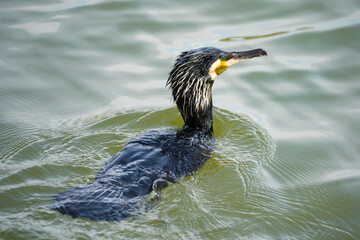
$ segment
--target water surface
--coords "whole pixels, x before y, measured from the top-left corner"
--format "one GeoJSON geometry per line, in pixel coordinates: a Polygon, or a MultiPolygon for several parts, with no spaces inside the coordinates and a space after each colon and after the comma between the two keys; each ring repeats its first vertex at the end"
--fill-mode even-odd
{"type": "Polygon", "coordinates": [[[360,129],[359,125],[360,113],[360,3],[356,1],[302,1],[298,0],[270,1],[194,1],[170,2],[161,0],[151,1],[66,0],[60,1],[15,1],[5,0],[0,3],[0,238],[11,239],[360,239],[360,209],[360,129]],[[130,218],[118,223],[97,222],[64,216],[48,208],[53,194],[92,180],[107,160],[134,137],[150,129],[180,128],[183,123],[165,87],[168,72],[175,57],[180,51],[204,46],[213,46],[228,50],[247,50],[262,47],[268,52],[268,57],[253,59],[233,67],[217,78],[213,90],[214,106],[214,129],[217,147],[213,156],[195,175],[183,179],[163,191],[161,202],[152,210],[136,218],[130,218]]]}

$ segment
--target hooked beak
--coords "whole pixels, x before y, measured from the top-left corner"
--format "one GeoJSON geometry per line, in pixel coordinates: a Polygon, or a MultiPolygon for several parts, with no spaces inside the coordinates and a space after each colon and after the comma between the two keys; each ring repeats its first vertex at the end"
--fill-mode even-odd
{"type": "Polygon", "coordinates": [[[237,63],[248,60],[255,57],[267,56],[267,54],[265,50],[261,49],[256,49],[252,50],[239,52],[231,52],[231,54],[233,57],[229,59],[226,63],[227,66],[229,67],[237,63]]]}

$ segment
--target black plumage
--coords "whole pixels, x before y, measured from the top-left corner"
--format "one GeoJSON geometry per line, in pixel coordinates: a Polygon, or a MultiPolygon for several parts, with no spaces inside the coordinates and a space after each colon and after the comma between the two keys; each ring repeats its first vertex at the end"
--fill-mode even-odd
{"type": "Polygon", "coordinates": [[[106,164],[91,183],[67,190],[55,195],[51,207],[66,215],[96,220],[119,221],[129,216],[137,214],[153,206],[152,202],[147,199],[150,192],[154,190],[159,192],[171,182],[193,173],[203,165],[206,160],[210,158],[214,145],[214,140],[212,136],[212,126],[213,122],[212,109],[212,95],[211,91],[215,77],[235,63],[254,57],[266,55],[265,51],[258,49],[245,52],[226,52],[216,48],[201,48],[181,53],[175,62],[166,85],[171,89],[174,100],[185,122],[184,127],[179,130],[154,130],[146,132],[131,141],[110,160],[106,164]]]}

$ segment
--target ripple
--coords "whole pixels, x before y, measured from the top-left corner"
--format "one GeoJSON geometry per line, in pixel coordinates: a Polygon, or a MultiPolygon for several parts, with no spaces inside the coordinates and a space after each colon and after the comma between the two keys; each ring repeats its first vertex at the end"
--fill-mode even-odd
{"type": "Polygon", "coordinates": [[[0,238],[9,239],[299,239],[357,239],[359,235],[359,193],[358,62],[360,10],[358,1],[267,1],[257,2],[234,1],[230,3],[199,1],[193,2],[82,0],[31,1],[0,1],[0,11],[2,44],[0,60],[1,73],[0,156],[0,238]],[[92,178],[108,159],[136,135],[153,128],[180,128],[183,123],[176,109],[170,107],[169,94],[162,90],[170,62],[179,51],[201,46],[214,46],[225,49],[244,49],[262,47],[269,51],[269,57],[240,65],[219,78],[214,89],[214,102],[233,112],[215,108],[215,135],[218,145],[213,157],[197,173],[182,180],[166,189],[159,204],[151,211],[138,218],[130,218],[120,223],[94,222],[64,217],[48,209],[52,194],[83,183],[92,178]],[[112,101],[109,105],[93,112],[86,112],[112,101]],[[255,121],[234,111],[247,112],[255,121]],[[274,142],[264,128],[276,139],[276,155],[274,142]]]}
{"type": "MultiPolygon", "coordinates": [[[[222,109],[214,108],[214,130],[217,147],[214,154],[196,174],[181,180],[164,191],[162,195],[162,200],[155,210],[162,220],[168,224],[164,236],[172,236],[177,235],[181,238],[205,239],[229,238],[239,239],[245,233],[255,233],[257,227],[255,223],[262,215],[268,196],[262,182],[261,170],[273,156],[275,149],[275,145],[266,131],[247,116],[232,113],[222,109]],[[244,226],[250,226],[244,231],[244,226]]],[[[148,217],[157,214],[153,212],[146,215],[148,217]]]]}
{"type": "Polygon", "coordinates": [[[277,56],[273,58],[279,62],[279,63],[284,64],[287,69],[295,69],[310,70],[314,70],[318,69],[319,64],[324,63],[325,63],[329,60],[328,57],[310,56],[304,56],[298,55],[295,57],[288,56],[284,55],[280,56],[277,56]]]}
{"type": "Polygon", "coordinates": [[[59,11],[76,8],[78,7],[96,4],[105,1],[103,0],[74,0],[76,1],[68,0],[62,0],[61,3],[51,4],[44,5],[44,4],[40,5],[36,5],[34,4],[26,6],[14,7],[5,9],[8,11],[37,11],[46,12],[59,11]]]}
{"type": "Polygon", "coordinates": [[[355,10],[353,13],[349,14],[344,17],[339,18],[334,20],[327,21],[322,23],[318,23],[316,26],[316,28],[322,30],[322,31],[329,30],[333,30],[346,27],[350,27],[355,25],[359,25],[360,23],[360,10],[355,10]]]}
{"type": "MultiPolygon", "coordinates": [[[[234,114],[222,109],[214,108],[215,119],[214,128],[218,146],[213,158],[207,162],[199,172],[192,176],[183,179],[167,188],[162,194],[162,201],[151,211],[145,214],[141,218],[131,219],[122,222],[120,231],[124,231],[128,234],[136,233],[139,225],[146,225],[146,228],[139,228],[149,236],[159,236],[159,227],[161,236],[172,236],[176,235],[182,238],[216,238],[223,234],[237,238],[243,233],[238,231],[239,226],[248,222],[251,226],[247,231],[254,230],[255,225],[250,224],[251,220],[259,218],[264,207],[262,203],[266,197],[263,188],[259,188],[262,180],[260,169],[270,160],[274,150],[274,144],[266,131],[246,116],[234,114]],[[184,217],[189,220],[183,222],[184,217]]],[[[9,205],[5,211],[17,213],[16,206],[22,204],[22,211],[27,212],[29,208],[35,206],[39,207],[27,218],[33,218],[37,215],[48,216],[50,221],[68,221],[63,216],[59,216],[44,209],[44,205],[48,204],[51,194],[72,186],[84,183],[93,177],[108,159],[135,135],[148,129],[160,128],[180,128],[183,124],[177,111],[173,108],[162,108],[150,110],[127,110],[122,112],[110,113],[106,110],[72,119],[52,123],[52,129],[41,135],[39,140],[24,148],[14,156],[18,162],[7,175],[0,180],[0,184],[7,187],[0,190],[6,201],[11,201],[11,195],[17,200],[13,202],[13,208],[9,205]],[[25,163],[18,160],[29,158],[25,163]],[[163,123],[160,119],[167,119],[163,123]]],[[[80,219],[79,225],[90,224],[80,219]]]]}
{"type": "Polygon", "coordinates": [[[218,40],[220,41],[231,41],[248,40],[260,38],[265,38],[274,36],[281,35],[289,33],[289,31],[281,31],[283,32],[278,32],[266,34],[260,35],[249,36],[245,36],[229,37],[218,40]]]}
{"type": "Polygon", "coordinates": [[[24,30],[31,34],[36,35],[48,33],[54,33],[58,31],[61,25],[61,23],[59,22],[28,22],[28,23],[13,25],[12,24],[11,28],[20,29],[24,30]]]}
{"type": "Polygon", "coordinates": [[[13,123],[2,123],[1,132],[2,147],[0,153],[1,162],[8,162],[22,149],[30,145],[38,140],[38,138],[36,135],[36,131],[33,127],[23,124],[21,127],[13,123]]]}
{"type": "Polygon", "coordinates": [[[348,180],[354,178],[360,178],[360,169],[344,169],[346,170],[341,170],[329,173],[326,175],[323,178],[325,182],[331,181],[348,180]]]}
{"type": "Polygon", "coordinates": [[[121,63],[123,64],[118,64],[109,66],[105,68],[105,70],[111,72],[115,72],[122,71],[136,73],[147,73],[153,71],[153,69],[149,67],[144,66],[133,63],[121,63]]]}
{"type": "Polygon", "coordinates": [[[302,20],[296,19],[288,20],[286,24],[293,23],[293,24],[289,26],[285,26],[284,22],[275,20],[269,21],[265,23],[261,22],[255,24],[242,26],[242,29],[250,28],[251,30],[246,32],[261,32],[261,34],[257,34],[244,36],[232,36],[224,38],[217,40],[221,42],[244,41],[251,40],[264,39],[278,37],[284,37],[291,34],[298,34],[304,32],[315,31],[313,32],[334,30],[342,28],[351,27],[360,24],[360,12],[358,9],[352,13],[344,17],[333,19],[326,21],[319,21],[314,23],[310,25],[306,25],[306,19],[302,20]],[[264,34],[264,32],[271,28],[282,29],[279,31],[270,32],[264,34]],[[268,28],[263,28],[265,24],[268,28]],[[295,28],[292,26],[298,26],[295,28]]]}
{"type": "MultiPolygon", "coordinates": [[[[349,219],[356,219],[357,213],[349,210],[348,206],[354,206],[356,201],[360,196],[358,191],[353,190],[359,187],[358,180],[360,175],[358,170],[345,169],[336,171],[332,170],[335,163],[332,152],[327,150],[330,148],[336,149],[336,143],[327,142],[315,144],[313,140],[310,145],[305,141],[301,141],[294,140],[297,144],[286,145],[286,152],[283,144],[278,144],[278,151],[279,155],[275,156],[276,160],[270,163],[268,168],[264,171],[265,181],[269,187],[270,199],[267,203],[266,210],[270,214],[276,213],[276,218],[279,225],[272,228],[279,228],[280,233],[287,231],[278,226],[301,226],[301,229],[294,228],[293,232],[289,232],[290,235],[296,235],[298,231],[305,232],[314,232],[315,235],[325,239],[332,234],[336,238],[347,238],[356,239],[355,235],[356,229],[350,226],[354,226],[349,219]]],[[[307,237],[314,238],[311,234],[307,237]]]]}

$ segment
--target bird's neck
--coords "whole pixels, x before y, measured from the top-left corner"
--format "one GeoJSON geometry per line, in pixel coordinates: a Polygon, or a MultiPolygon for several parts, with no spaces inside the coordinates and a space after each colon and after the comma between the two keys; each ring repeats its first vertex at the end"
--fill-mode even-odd
{"type": "MultiPolygon", "coordinates": [[[[213,108],[211,95],[204,103],[200,103],[202,108],[199,108],[199,102],[194,102],[193,99],[189,99],[186,95],[183,97],[178,97],[176,103],[178,108],[180,112],[185,123],[185,127],[187,127],[207,133],[212,133],[213,123],[213,117],[212,108],[213,108]]],[[[201,101],[205,99],[201,99],[201,101]]]]}
{"type": "Polygon", "coordinates": [[[213,124],[212,104],[212,101],[208,107],[207,107],[205,111],[192,115],[186,117],[186,120],[183,115],[183,118],[186,126],[187,126],[194,129],[200,130],[207,133],[208,132],[212,132],[213,124]]]}
{"type": "Polygon", "coordinates": [[[167,84],[170,86],[174,100],[178,108],[187,127],[207,133],[211,133],[212,131],[213,118],[212,111],[212,86],[214,82],[210,76],[195,70],[193,66],[189,66],[185,63],[180,67],[174,67],[169,76],[167,84]]]}

